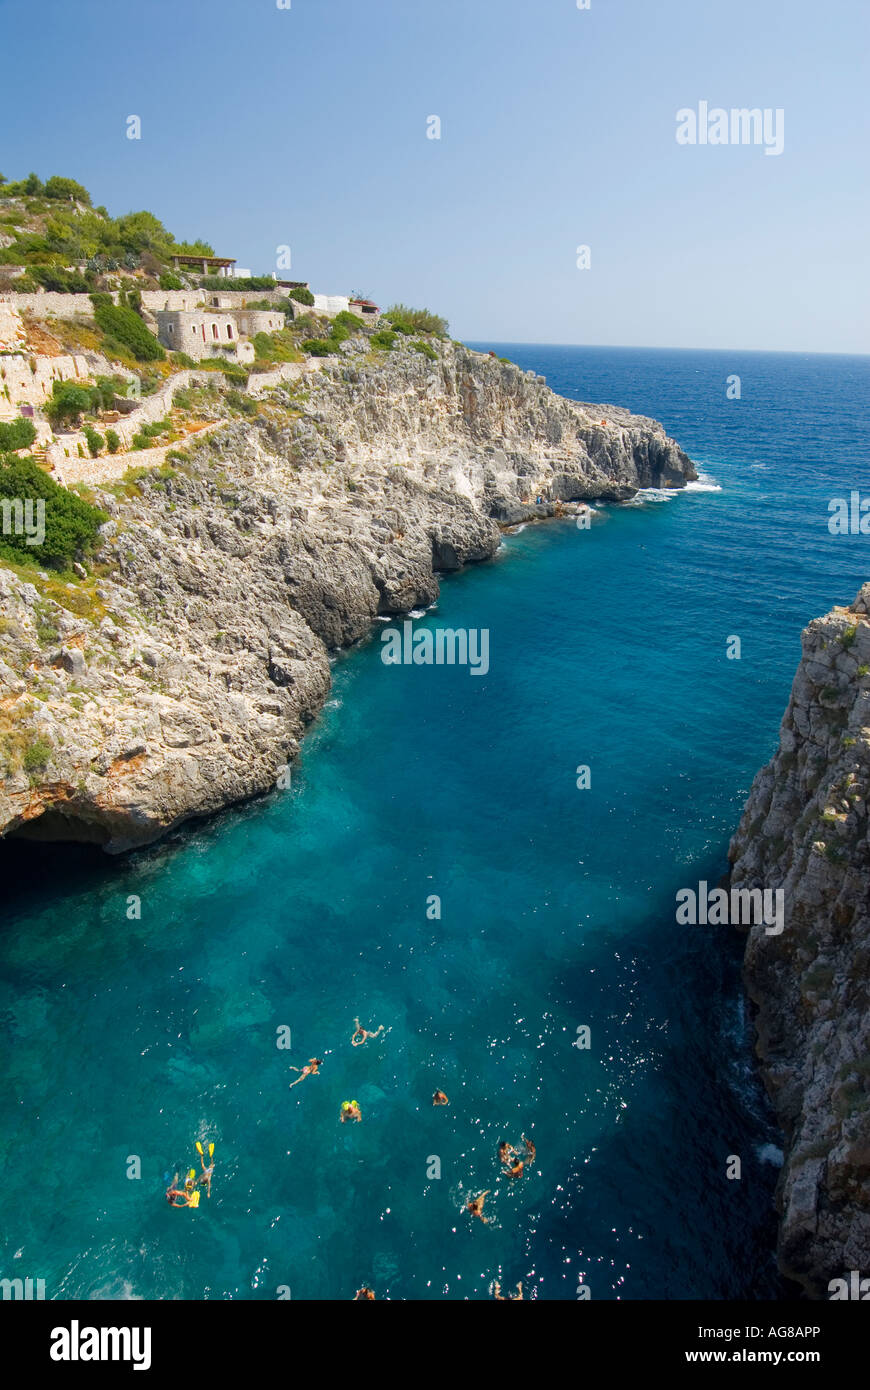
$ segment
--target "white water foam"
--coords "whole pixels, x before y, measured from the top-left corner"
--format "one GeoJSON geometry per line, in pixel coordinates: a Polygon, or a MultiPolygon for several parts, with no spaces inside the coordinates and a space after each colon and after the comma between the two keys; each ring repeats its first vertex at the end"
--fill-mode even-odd
{"type": "Polygon", "coordinates": [[[686,484],[686,492],[722,492],[723,488],[716,480],[709,475],[702,472],[696,481],[691,481],[686,484]]]}

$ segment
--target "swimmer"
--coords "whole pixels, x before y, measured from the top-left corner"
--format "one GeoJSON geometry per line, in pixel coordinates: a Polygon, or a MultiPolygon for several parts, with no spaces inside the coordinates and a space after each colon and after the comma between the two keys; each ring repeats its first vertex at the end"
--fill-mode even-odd
{"type": "Polygon", "coordinates": [[[432,1102],[434,1106],[441,1106],[449,1104],[448,1096],[441,1090],[436,1090],[433,1095],[433,1100],[432,1102]]]}
{"type": "Polygon", "coordinates": [[[376,1296],[372,1289],[366,1286],[362,1286],[356,1293],[353,1301],[366,1301],[375,1300],[376,1296]]]}
{"type": "Polygon", "coordinates": [[[290,1066],[289,1069],[300,1073],[295,1082],[289,1084],[290,1088],[298,1084],[308,1076],[318,1074],[319,1068],[323,1063],[323,1059],[311,1058],[308,1063],[304,1068],[300,1069],[294,1066],[290,1066]]]}
{"type": "Polygon", "coordinates": [[[526,1150],[526,1159],[531,1165],[536,1161],[536,1147],[533,1141],[521,1134],[521,1138],[526,1150]]]}
{"type": "Polygon", "coordinates": [[[361,1122],[362,1118],[360,1108],[356,1100],[342,1102],[340,1117],[342,1123],[350,1121],[361,1122]]]}
{"type": "Polygon", "coordinates": [[[214,1151],[215,1146],[213,1142],[209,1144],[209,1157],[211,1161],[207,1168],[205,1164],[203,1147],[200,1141],[196,1141],[196,1147],[201,1159],[202,1172],[203,1174],[199,1181],[201,1185],[205,1185],[207,1190],[207,1198],[210,1198],[210,1192],[211,1182],[215,1167],[213,1159],[214,1151]]]}
{"type": "Polygon", "coordinates": [[[171,1184],[166,1191],[166,1200],[171,1206],[186,1205],[184,1194],[177,1186],[179,1175],[176,1171],[171,1184]],[[174,1201],[175,1197],[182,1197],[181,1203],[174,1201]]]}
{"type": "Polygon", "coordinates": [[[483,1208],[486,1196],[490,1194],[490,1190],[486,1190],[470,1200],[466,1205],[466,1210],[475,1217],[479,1218],[484,1224],[488,1224],[488,1219],[483,1214],[483,1208]]]}
{"type": "Polygon", "coordinates": [[[372,1032],[360,1026],[359,1018],[354,1019],[355,1029],[351,1039],[351,1045],[356,1046],[363,1045],[367,1040],[376,1038],[380,1033],[384,1031],[384,1025],[380,1025],[376,1031],[372,1032]]]}
{"type": "MultiPolygon", "coordinates": [[[[183,1190],[177,1187],[178,1174],[176,1174],[171,1187],[166,1191],[167,1200],[172,1207],[198,1208],[201,1194],[195,1190],[195,1185],[190,1185],[190,1174],[183,1190]]],[[[191,1169],[191,1174],[195,1179],[195,1173],[191,1169]]]]}
{"type": "Polygon", "coordinates": [[[495,1300],[506,1301],[523,1301],[522,1282],[518,1282],[517,1287],[517,1293],[514,1295],[509,1295],[507,1300],[502,1293],[499,1282],[495,1281],[493,1285],[493,1296],[495,1300]]]}
{"type": "Polygon", "coordinates": [[[506,1167],[510,1166],[512,1157],[516,1154],[515,1147],[502,1140],[498,1147],[498,1158],[500,1163],[506,1167]]]}
{"type": "Polygon", "coordinates": [[[522,1177],[525,1164],[523,1160],[518,1159],[516,1163],[508,1169],[507,1176],[512,1179],[516,1179],[522,1177]]]}

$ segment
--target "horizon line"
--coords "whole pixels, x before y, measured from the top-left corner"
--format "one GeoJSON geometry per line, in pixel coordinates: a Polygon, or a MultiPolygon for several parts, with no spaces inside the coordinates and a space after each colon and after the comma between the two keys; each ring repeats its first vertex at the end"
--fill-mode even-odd
{"type": "Polygon", "coordinates": [[[827,356],[864,358],[870,356],[870,351],[863,352],[810,349],[780,349],[717,347],[690,347],[663,345],[635,344],[606,344],[528,340],[510,340],[494,338],[471,338],[460,340],[470,344],[488,341],[503,346],[526,347],[562,347],[593,348],[603,350],[638,350],[684,352],[719,352],[748,353],[772,355],[827,356]]]}

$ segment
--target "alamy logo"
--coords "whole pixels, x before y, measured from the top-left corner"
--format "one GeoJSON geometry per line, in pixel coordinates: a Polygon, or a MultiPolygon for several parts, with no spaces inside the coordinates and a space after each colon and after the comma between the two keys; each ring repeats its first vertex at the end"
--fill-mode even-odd
{"type": "Polygon", "coordinates": [[[870,1278],[862,1278],[859,1271],[851,1270],[848,1282],[845,1277],[832,1279],[828,1285],[830,1301],[844,1300],[863,1301],[870,1301],[870,1278]]]}
{"type": "Polygon", "coordinates": [[[397,628],[386,628],[381,635],[381,659],[384,664],[425,665],[467,665],[471,675],[483,676],[489,671],[489,629],[418,629],[415,633],[413,621],[405,620],[401,633],[397,628]]]}
{"type": "Polygon", "coordinates": [[[26,544],[33,546],[41,546],[45,539],[45,499],[35,499],[5,498],[0,501],[0,520],[2,520],[2,535],[26,536],[26,544]]]}
{"type": "Polygon", "coordinates": [[[738,889],[727,890],[718,888],[709,893],[706,881],[701,881],[696,889],[680,889],[676,895],[677,908],[676,920],[679,925],[725,925],[746,926],[764,924],[767,935],[780,935],[784,927],[784,890],[738,889]]]}
{"type": "Polygon", "coordinates": [[[677,127],[675,135],[677,143],[684,145],[764,145],[766,156],[779,156],[784,150],[784,109],[736,108],[729,110],[715,107],[711,109],[707,101],[699,101],[697,112],[691,108],[683,108],[676,112],[677,127]]]}
{"type": "Polygon", "coordinates": [[[853,490],[848,498],[833,498],[828,504],[829,517],[828,522],[828,530],[833,535],[857,534],[870,535],[870,496],[862,499],[859,491],[853,490]]]}
{"type": "Polygon", "coordinates": [[[27,1279],[0,1279],[0,1288],[4,1300],[19,1300],[28,1301],[45,1299],[45,1279],[34,1279],[28,1277],[27,1279]]]}
{"type": "Polygon", "coordinates": [[[72,1320],[69,1327],[55,1327],[51,1333],[50,1358],[56,1361],[132,1361],[134,1370],[149,1370],[151,1365],[151,1328],[80,1327],[78,1320],[72,1320]]]}

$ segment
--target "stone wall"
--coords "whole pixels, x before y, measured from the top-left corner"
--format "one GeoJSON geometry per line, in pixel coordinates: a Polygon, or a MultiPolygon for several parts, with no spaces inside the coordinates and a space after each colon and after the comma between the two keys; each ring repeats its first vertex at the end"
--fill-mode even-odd
{"type": "Polygon", "coordinates": [[[89,296],[85,294],[65,294],[46,291],[37,293],[25,293],[2,291],[0,295],[0,304],[10,304],[21,311],[30,313],[41,319],[52,317],[67,319],[94,318],[94,308],[89,296]]]}
{"type": "Polygon", "coordinates": [[[0,357],[0,396],[8,405],[7,415],[19,413],[15,408],[22,403],[40,406],[52,395],[52,385],[55,380],[80,379],[91,379],[91,369],[84,355],[61,355],[53,357],[23,355],[0,357]]]}
{"type": "Polygon", "coordinates": [[[332,319],[342,312],[349,311],[350,301],[348,296],[314,294],[314,304],[312,308],[312,312],[332,319]]]}
{"type": "Polygon", "coordinates": [[[132,451],[115,455],[104,455],[94,459],[88,456],[65,459],[62,464],[54,469],[56,480],[67,487],[80,482],[96,485],[121,478],[128,470],[142,467],[155,468],[165,463],[168,452],[182,450],[183,446],[205,436],[226,425],[228,421],[215,421],[188,435],[186,439],[149,449],[132,451]]]}
{"type": "MultiPolygon", "coordinates": [[[[118,435],[123,448],[128,448],[135,434],[139,432],[145,424],[150,424],[166,417],[171,409],[174,392],[190,385],[204,385],[213,379],[210,373],[197,373],[191,370],[176,373],[163,388],[143,400],[141,405],[128,415],[111,424],[99,422],[94,426],[104,436],[107,428],[113,429],[118,435]]],[[[46,450],[46,461],[65,478],[71,462],[84,462],[78,459],[78,447],[80,443],[87,456],[88,452],[86,437],[82,431],[74,431],[62,435],[46,450]]],[[[147,450],[149,455],[155,451],[147,450]]]]}

